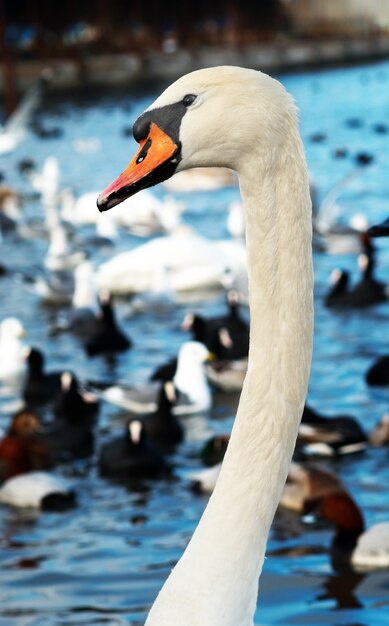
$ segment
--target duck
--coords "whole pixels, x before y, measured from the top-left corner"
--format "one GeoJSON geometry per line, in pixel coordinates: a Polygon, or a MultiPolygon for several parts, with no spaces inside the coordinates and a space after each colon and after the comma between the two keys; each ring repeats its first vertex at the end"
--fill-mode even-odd
{"type": "Polygon", "coordinates": [[[76,506],[76,494],[70,483],[61,477],[48,472],[38,471],[31,471],[13,477],[4,482],[0,487],[0,502],[18,508],[28,508],[37,509],[43,511],[66,511],[76,506]]]}
{"type": "Polygon", "coordinates": [[[54,398],[53,407],[53,413],[56,418],[72,420],[94,420],[97,416],[99,409],[99,402],[96,396],[89,392],[84,391],[80,388],[80,384],[76,376],[71,371],[64,371],[60,376],[61,388],[59,394],[54,398]]]}
{"type": "Polygon", "coordinates": [[[91,393],[83,393],[79,390],[77,378],[70,372],[61,373],[61,390],[54,400],[52,409],[55,419],[46,426],[42,435],[43,440],[52,452],[53,456],[57,462],[65,462],[91,456],[94,450],[94,424],[98,409],[98,401],[91,393]]]}
{"type": "Polygon", "coordinates": [[[101,193],[96,202],[100,211],[108,210],[136,192],[170,177],[174,172],[201,166],[226,166],[237,172],[246,219],[247,264],[250,290],[250,344],[248,368],[229,444],[215,488],[199,523],[182,556],[169,575],[148,614],[145,626],[197,626],[202,623],[217,626],[252,626],[258,595],[258,585],[271,524],[288,474],[307,391],[312,351],[313,315],[312,225],[308,175],[294,102],[282,85],[264,73],[250,69],[224,66],[198,70],[180,78],[166,89],[134,123],[134,138],[141,146],[122,174],[101,193]]]}
{"type": "Polygon", "coordinates": [[[27,370],[22,393],[24,400],[30,408],[39,407],[53,400],[56,395],[61,391],[61,378],[62,372],[58,371],[46,373],[45,368],[45,357],[43,352],[39,349],[35,347],[28,347],[25,351],[25,357],[27,364],[27,370]]]}
{"type": "Polygon", "coordinates": [[[342,490],[329,494],[323,499],[320,505],[320,516],[335,526],[336,531],[331,544],[331,553],[333,568],[339,571],[353,569],[360,571],[368,571],[389,567],[389,522],[381,522],[373,525],[366,530],[362,511],[349,493],[342,490]]]}
{"type": "Polygon", "coordinates": [[[304,454],[312,455],[335,456],[359,452],[365,449],[368,445],[368,438],[362,427],[354,417],[347,415],[340,415],[331,417],[322,415],[310,406],[306,404],[303,411],[302,420],[299,428],[298,443],[299,448],[303,450],[304,454]]]}
{"type": "Polygon", "coordinates": [[[169,278],[170,288],[176,292],[188,292],[202,290],[220,290],[222,286],[222,278],[225,271],[231,268],[235,275],[245,271],[245,264],[243,260],[243,248],[236,242],[211,241],[194,232],[189,226],[182,225],[168,235],[157,237],[129,251],[120,252],[99,266],[96,273],[97,284],[99,288],[108,289],[115,295],[125,295],[151,291],[161,266],[169,268],[169,278]]]}
{"type": "Polygon", "coordinates": [[[389,444],[389,414],[384,414],[382,417],[369,433],[368,437],[370,445],[374,447],[384,446],[389,444]]]}
{"type": "Polygon", "coordinates": [[[188,472],[186,477],[190,482],[190,486],[193,491],[197,493],[208,494],[212,494],[216,486],[222,467],[222,461],[211,466],[188,472]]]}
{"type": "Polygon", "coordinates": [[[174,446],[182,442],[184,438],[184,429],[178,420],[174,415],[172,409],[177,399],[176,394],[176,390],[172,381],[166,381],[160,388],[157,404],[157,410],[148,415],[142,420],[143,426],[148,437],[153,441],[164,451],[168,451],[174,446]]]}
{"type": "Polygon", "coordinates": [[[248,361],[247,357],[235,360],[221,360],[211,361],[206,364],[206,374],[209,381],[215,389],[230,393],[240,392],[243,386],[244,381],[247,371],[248,361]]]}
{"type": "Polygon", "coordinates": [[[127,427],[122,435],[114,438],[102,446],[99,457],[98,465],[100,474],[103,476],[127,482],[135,479],[139,479],[156,477],[162,474],[166,468],[166,464],[162,455],[158,448],[148,438],[144,427],[140,420],[133,420],[129,422],[127,427]]]}
{"type": "Polygon", "coordinates": [[[385,237],[389,236],[389,218],[387,218],[387,219],[380,223],[381,224],[374,225],[369,228],[368,232],[371,237],[385,237]]]}
{"type": "Polygon", "coordinates": [[[325,303],[327,307],[344,309],[357,308],[363,308],[388,301],[388,291],[387,286],[374,278],[373,273],[375,264],[374,258],[365,254],[361,254],[358,258],[358,262],[362,275],[361,279],[352,289],[348,289],[349,276],[348,273],[340,271],[331,273],[331,281],[333,285],[325,298],[325,303]]]}
{"type": "Polygon", "coordinates": [[[288,509],[302,515],[311,511],[313,506],[318,506],[325,496],[345,488],[344,485],[336,473],[330,470],[323,465],[310,462],[300,463],[293,461],[290,467],[286,483],[283,490],[280,501],[280,506],[288,509]]]}
{"type": "Polygon", "coordinates": [[[369,386],[384,387],[389,386],[389,355],[385,355],[380,357],[370,366],[365,375],[366,382],[369,386]]]}
{"type": "Polygon", "coordinates": [[[95,331],[89,338],[85,345],[85,349],[88,356],[92,357],[100,355],[104,355],[109,356],[120,352],[124,352],[132,347],[132,341],[129,337],[119,326],[116,320],[111,294],[105,290],[101,290],[99,295],[100,311],[98,315],[99,322],[95,331]]]}
{"type": "Polygon", "coordinates": [[[41,470],[51,468],[53,461],[51,451],[40,436],[43,430],[42,424],[37,414],[26,407],[25,406],[13,415],[9,426],[4,436],[0,442],[0,479],[3,481],[19,474],[34,470],[41,470]]]}
{"type": "Polygon", "coordinates": [[[249,325],[240,313],[237,293],[232,290],[227,293],[228,314],[212,318],[206,318],[200,315],[188,313],[185,317],[181,327],[191,332],[193,339],[206,345],[210,352],[214,354],[218,360],[235,360],[247,358],[249,342],[249,325]]]}
{"type": "Polygon", "coordinates": [[[7,383],[22,381],[25,371],[25,361],[24,356],[25,346],[22,339],[26,336],[26,332],[22,323],[17,317],[7,317],[2,320],[0,324],[0,382],[7,383]]]}
{"type": "Polygon", "coordinates": [[[212,407],[212,393],[208,384],[204,369],[204,363],[209,357],[209,353],[206,347],[198,342],[188,341],[181,346],[178,353],[177,362],[173,361],[163,372],[159,372],[158,380],[143,387],[110,386],[100,395],[104,400],[132,413],[141,414],[150,413],[157,410],[157,398],[161,383],[172,379],[177,393],[177,398],[172,409],[173,415],[188,415],[206,412],[212,407]],[[169,369],[173,376],[167,376],[169,369]]]}
{"type": "Polygon", "coordinates": [[[222,435],[214,435],[208,439],[202,447],[200,453],[200,457],[203,463],[208,466],[218,465],[223,459],[229,442],[230,436],[229,434],[224,434],[222,435]]]}

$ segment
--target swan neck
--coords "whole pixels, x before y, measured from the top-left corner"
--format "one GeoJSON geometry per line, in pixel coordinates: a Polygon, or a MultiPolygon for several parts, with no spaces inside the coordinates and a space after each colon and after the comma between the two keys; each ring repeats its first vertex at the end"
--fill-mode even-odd
{"type": "Polygon", "coordinates": [[[238,173],[246,221],[250,312],[250,343],[248,368],[230,441],[216,487],[200,522],[184,554],[171,574],[149,616],[146,626],[189,626],[252,626],[258,591],[258,581],[262,568],[269,531],[288,472],[306,395],[310,366],[313,323],[312,291],[313,283],[311,256],[311,206],[304,154],[296,126],[292,122],[290,134],[272,155],[253,155],[238,173]],[[171,614],[179,596],[179,616],[171,614]]]}

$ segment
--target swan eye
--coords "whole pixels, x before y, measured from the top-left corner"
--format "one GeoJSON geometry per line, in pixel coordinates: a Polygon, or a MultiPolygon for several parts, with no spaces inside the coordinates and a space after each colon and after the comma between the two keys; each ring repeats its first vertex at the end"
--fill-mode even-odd
{"type": "Polygon", "coordinates": [[[185,95],[182,101],[183,105],[186,107],[188,107],[196,100],[197,96],[193,94],[188,94],[186,95],[185,95]]]}

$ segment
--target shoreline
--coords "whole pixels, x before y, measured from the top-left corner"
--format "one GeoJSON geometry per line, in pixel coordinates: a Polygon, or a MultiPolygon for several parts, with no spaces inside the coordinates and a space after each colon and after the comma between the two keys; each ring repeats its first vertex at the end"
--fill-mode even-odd
{"type": "MultiPolygon", "coordinates": [[[[191,51],[182,49],[172,52],[152,52],[141,54],[123,54],[93,55],[80,59],[62,58],[64,59],[17,61],[13,67],[17,92],[23,92],[38,79],[43,69],[49,67],[54,70],[54,76],[49,91],[84,90],[91,88],[108,86],[117,87],[140,82],[167,81],[171,82],[181,75],[202,67],[209,67],[219,65],[238,65],[258,69],[270,73],[277,73],[339,66],[389,58],[389,36],[358,40],[352,39],[340,39],[309,41],[285,41],[278,43],[254,45],[242,47],[204,47],[191,51]]],[[[2,62],[0,76],[0,93],[5,94],[5,68],[2,62]]]]}

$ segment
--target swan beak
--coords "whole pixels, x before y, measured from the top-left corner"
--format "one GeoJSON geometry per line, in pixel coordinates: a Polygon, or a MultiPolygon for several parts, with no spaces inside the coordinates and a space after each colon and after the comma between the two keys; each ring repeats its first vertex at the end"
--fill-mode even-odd
{"type": "Polygon", "coordinates": [[[148,136],[139,142],[140,147],[130,163],[120,176],[105,189],[99,196],[97,200],[97,205],[100,212],[106,211],[120,203],[140,190],[156,184],[168,178],[173,174],[178,162],[178,158],[179,146],[156,123],[151,122],[148,136]]]}

